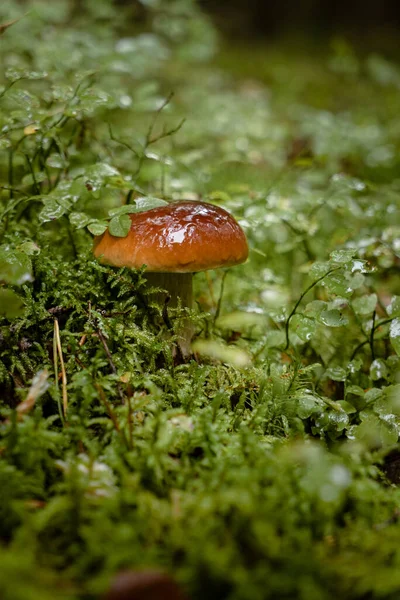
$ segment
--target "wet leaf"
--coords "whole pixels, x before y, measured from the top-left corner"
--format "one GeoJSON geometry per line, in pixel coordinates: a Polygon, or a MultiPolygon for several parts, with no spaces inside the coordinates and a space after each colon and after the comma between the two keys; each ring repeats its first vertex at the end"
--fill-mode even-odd
{"type": "Polygon", "coordinates": [[[322,400],[309,394],[304,394],[297,398],[296,397],[297,410],[297,414],[301,419],[305,419],[310,417],[311,415],[321,413],[325,405],[322,400]]]}
{"type": "Polygon", "coordinates": [[[319,300],[315,300],[308,303],[305,308],[305,315],[308,317],[317,317],[326,309],[328,305],[327,302],[326,302],[319,300]]]}
{"type": "Polygon", "coordinates": [[[10,81],[17,81],[21,79],[31,79],[33,80],[46,78],[48,74],[44,71],[39,71],[24,69],[20,69],[13,67],[11,67],[6,70],[5,75],[6,79],[10,81]]]}
{"type": "Polygon", "coordinates": [[[344,316],[342,314],[338,309],[332,309],[330,310],[325,310],[320,314],[319,319],[323,324],[329,327],[340,327],[345,325],[348,323],[348,319],[344,316]]]}
{"type": "Polygon", "coordinates": [[[342,401],[337,401],[337,403],[342,409],[347,414],[352,414],[357,413],[357,409],[349,402],[345,400],[340,400],[342,401]]]}
{"type": "Polygon", "coordinates": [[[365,295],[361,297],[357,298],[352,301],[352,306],[356,314],[363,315],[367,315],[372,313],[375,309],[377,302],[377,296],[374,292],[373,294],[365,295]]]}
{"type": "Polygon", "coordinates": [[[168,202],[161,199],[148,196],[150,197],[139,197],[135,199],[135,201],[137,212],[146,211],[151,209],[160,207],[168,205],[168,202]]]}
{"type": "Polygon", "coordinates": [[[26,253],[16,250],[9,249],[7,246],[0,246],[0,281],[8,284],[17,285],[22,285],[22,284],[33,280],[32,273],[32,266],[31,261],[26,253]]]}
{"type": "MultiPolygon", "coordinates": [[[[395,385],[390,385],[385,388],[382,395],[385,401],[385,411],[400,416],[400,384],[393,384],[395,385]]],[[[375,406],[378,405],[376,409],[379,412],[380,403],[379,405],[380,400],[378,400],[375,406]]]]}
{"type": "Polygon", "coordinates": [[[295,314],[291,321],[291,328],[296,335],[304,342],[311,340],[315,331],[317,326],[317,322],[314,318],[303,316],[305,315],[295,314]]]}
{"type": "Polygon", "coordinates": [[[135,199],[135,204],[129,204],[110,210],[109,213],[110,217],[119,216],[126,214],[132,214],[145,211],[164,206],[169,204],[165,201],[157,198],[147,197],[142,197],[135,199]]]}
{"type": "Polygon", "coordinates": [[[391,316],[395,317],[400,314],[400,296],[395,296],[391,297],[391,301],[390,303],[387,307],[387,313],[391,316]]]}
{"type": "Polygon", "coordinates": [[[59,154],[57,153],[53,153],[47,158],[46,163],[46,165],[50,167],[58,169],[62,169],[66,167],[66,163],[65,159],[59,154]]]}
{"type": "Polygon", "coordinates": [[[390,340],[393,347],[398,356],[400,356],[400,318],[394,318],[390,325],[390,340]]]}
{"type": "Polygon", "coordinates": [[[367,444],[371,448],[376,448],[390,446],[397,442],[399,434],[398,426],[394,415],[387,415],[383,418],[371,412],[363,411],[360,415],[362,421],[361,424],[352,428],[351,433],[354,438],[367,444]]]}
{"type": "Polygon", "coordinates": [[[16,318],[22,316],[24,309],[24,304],[21,298],[12,290],[5,288],[0,288],[0,316],[2,316],[11,319],[16,318]]]}
{"type": "Polygon", "coordinates": [[[44,205],[43,209],[39,212],[39,219],[41,223],[44,223],[59,219],[61,217],[67,212],[71,204],[69,200],[62,202],[58,199],[50,198],[43,200],[44,205]]]}
{"type": "Polygon", "coordinates": [[[237,368],[245,368],[251,364],[251,359],[246,351],[236,346],[230,346],[214,340],[202,340],[198,339],[191,345],[194,352],[199,354],[199,355],[231,365],[237,368]]]}
{"type": "Polygon", "coordinates": [[[113,217],[110,221],[108,229],[111,235],[118,237],[126,237],[130,230],[131,224],[131,220],[127,214],[118,215],[113,217]]]}
{"type": "Polygon", "coordinates": [[[340,250],[336,250],[332,252],[331,253],[329,257],[332,262],[339,263],[348,263],[354,256],[357,252],[356,249],[342,249],[340,250]]]}
{"type": "Polygon", "coordinates": [[[341,367],[337,366],[335,367],[331,367],[326,370],[325,374],[326,376],[334,381],[345,381],[347,376],[346,370],[341,367]]]}
{"type": "Polygon", "coordinates": [[[69,219],[71,224],[78,229],[86,227],[87,225],[93,221],[93,218],[86,214],[87,213],[77,212],[74,211],[69,214],[69,219]]]}
{"type": "Polygon", "coordinates": [[[346,272],[341,270],[328,274],[320,284],[327,289],[333,294],[344,297],[345,298],[351,296],[354,290],[349,286],[349,283],[346,272]]]}
{"type": "Polygon", "coordinates": [[[37,171],[34,175],[31,173],[28,174],[23,177],[21,183],[25,186],[32,186],[42,182],[46,180],[47,176],[45,172],[43,171],[37,171]]]}
{"type": "Polygon", "coordinates": [[[18,246],[17,249],[29,256],[36,255],[40,254],[40,248],[35,242],[31,241],[25,241],[18,246]]]}
{"type": "Polygon", "coordinates": [[[109,179],[116,176],[120,178],[120,174],[118,170],[107,163],[99,163],[86,169],[85,174],[85,181],[86,185],[91,191],[95,191],[108,183],[109,179]]]}
{"type": "Polygon", "coordinates": [[[388,369],[384,360],[382,359],[376,359],[371,363],[370,370],[370,376],[373,381],[375,381],[381,379],[386,379],[388,375],[388,369]]]}
{"type": "Polygon", "coordinates": [[[102,235],[107,229],[108,225],[108,223],[104,221],[96,221],[91,223],[87,226],[87,227],[90,233],[91,233],[96,236],[102,235]]]}

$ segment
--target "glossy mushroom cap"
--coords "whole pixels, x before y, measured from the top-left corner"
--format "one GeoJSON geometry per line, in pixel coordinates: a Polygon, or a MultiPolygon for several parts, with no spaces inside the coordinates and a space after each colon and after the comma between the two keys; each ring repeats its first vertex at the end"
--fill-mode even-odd
{"type": "Polygon", "coordinates": [[[229,267],[244,262],[248,256],[248,246],[244,232],[236,221],[226,210],[211,204],[192,201],[181,201],[147,211],[131,214],[131,227],[127,236],[123,238],[113,236],[107,231],[101,236],[95,237],[94,254],[102,263],[120,267],[140,268],[145,264],[149,272],[167,272],[190,273],[222,267],[229,267]]]}

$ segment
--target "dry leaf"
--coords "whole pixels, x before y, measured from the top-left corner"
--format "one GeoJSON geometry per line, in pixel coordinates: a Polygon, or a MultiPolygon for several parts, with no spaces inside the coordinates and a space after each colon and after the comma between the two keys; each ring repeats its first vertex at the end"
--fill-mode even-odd
{"type": "Polygon", "coordinates": [[[38,132],[40,128],[39,126],[34,124],[30,124],[24,128],[24,133],[26,136],[34,134],[38,132]]]}
{"type": "Polygon", "coordinates": [[[21,18],[14,19],[10,21],[0,24],[0,35],[1,35],[11,26],[20,20],[23,17],[19,17],[21,18]]]}
{"type": "Polygon", "coordinates": [[[16,410],[19,418],[31,411],[34,406],[36,401],[39,397],[45,393],[49,386],[47,379],[49,374],[47,370],[41,370],[34,377],[26,399],[17,406],[16,410]]]}

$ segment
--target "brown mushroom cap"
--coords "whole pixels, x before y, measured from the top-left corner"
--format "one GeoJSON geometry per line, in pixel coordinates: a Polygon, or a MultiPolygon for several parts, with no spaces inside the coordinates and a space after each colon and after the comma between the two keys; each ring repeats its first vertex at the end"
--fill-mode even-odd
{"type": "Polygon", "coordinates": [[[131,229],[126,237],[114,237],[107,231],[102,235],[95,238],[94,253],[103,263],[119,267],[141,268],[145,264],[149,272],[167,272],[188,273],[223,267],[228,267],[244,262],[248,255],[248,246],[244,232],[236,221],[226,210],[211,204],[192,201],[182,201],[142,212],[131,214],[131,229]]]}
{"type": "Polygon", "coordinates": [[[176,582],[167,574],[156,570],[136,571],[131,571],[127,570],[117,574],[112,582],[109,590],[105,597],[105,600],[186,600],[183,592],[176,582]]]}

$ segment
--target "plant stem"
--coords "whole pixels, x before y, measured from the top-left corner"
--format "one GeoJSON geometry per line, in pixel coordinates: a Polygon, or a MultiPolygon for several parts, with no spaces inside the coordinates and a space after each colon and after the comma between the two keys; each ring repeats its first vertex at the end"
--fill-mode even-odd
{"type": "MultiPolygon", "coordinates": [[[[146,273],[147,282],[149,287],[153,287],[162,290],[151,295],[150,298],[156,302],[160,307],[164,309],[163,314],[165,314],[164,320],[168,327],[172,328],[166,308],[174,308],[191,309],[193,304],[192,283],[193,273],[146,273]]],[[[183,358],[186,359],[192,354],[191,345],[191,341],[194,331],[194,329],[189,317],[183,317],[176,331],[178,339],[178,346],[183,358]]]]}

